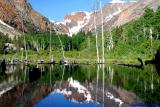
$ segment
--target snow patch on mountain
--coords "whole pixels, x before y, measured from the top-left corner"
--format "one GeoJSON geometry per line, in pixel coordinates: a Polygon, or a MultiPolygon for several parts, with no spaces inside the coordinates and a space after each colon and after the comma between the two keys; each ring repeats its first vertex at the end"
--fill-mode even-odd
{"type": "Polygon", "coordinates": [[[135,0],[113,0],[109,3],[121,3],[134,2],[138,2],[135,0]]]}
{"type": "Polygon", "coordinates": [[[73,12],[69,15],[76,15],[77,13],[81,13],[90,14],[92,12],[84,11],[75,11],[77,12],[73,12]]]}
{"type": "Polygon", "coordinates": [[[63,21],[59,21],[61,22],[55,22],[55,24],[60,25],[61,24],[65,25],[67,24],[63,21]]]}
{"type": "Polygon", "coordinates": [[[87,12],[83,12],[87,15],[83,18],[83,21],[77,21],[77,26],[75,26],[69,29],[69,36],[73,36],[71,35],[78,33],[84,26],[88,24],[91,17],[91,14],[93,13],[87,12]]]}
{"type": "Polygon", "coordinates": [[[10,26],[1,20],[0,19],[0,24],[1,24],[9,28],[14,30],[14,28],[10,26]]]}
{"type": "Polygon", "coordinates": [[[113,16],[118,14],[122,11],[119,7],[118,9],[119,10],[113,13],[113,16]]]}
{"type": "Polygon", "coordinates": [[[54,20],[50,20],[51,23],[55,23],[55,21],[54,20]]]}
{"type": "Polygon", "coordinates": [[[12,38],[17,37],[21,35],[17,30],[12,27],[1,20],[0,21],[0,32],[4,34],[4,35],[8,35],[9,38],[14,39],[12,38]]]}
{"type": "Polygon", "coordinates": [[[77,33],[88,23],[86,23],[83,21],[78,21],[77,24],[77,26],[75,26],[69,29],[69,36],[73,36],[72,35],[77,33]]]}
{"type": "Polygon", "coordinates": [[[110,20],[116,15],[117,15],[123,11],[119,8],[118,7],[118,11],[114,12],[115,13],[108,15],[110,16],[106,16],[105,20],[106,22],[110,20]]]}
{"type": "MultiPolygon", "coordinates": [[[[75,23],[77,24],[74,26],[70,27],[69,24],[72,24],[72,20],[68,18],[63,20],[64,21],[58,22],[56,22],[54,23],[58,25],[62,24],[68,27],[69,33],[67,33],[67,35],[72,36],[72,35],[77,33],[86,25],[87,25],[91,17],[91,14],[93,13],[89,12],[82,12],[85,13],[85,17],[81,20],[77,20],[75,23]]],[[[69,15],[73,16],[77,14],[81,12],[74,12],[69,15]]]]}

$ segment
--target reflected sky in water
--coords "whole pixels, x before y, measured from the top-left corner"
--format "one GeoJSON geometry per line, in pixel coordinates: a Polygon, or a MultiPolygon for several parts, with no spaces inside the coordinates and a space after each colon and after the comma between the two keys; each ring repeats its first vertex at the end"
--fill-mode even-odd
{"type": "Polygon", "coordinates": [[[81,103],[81,104],[77,102],[70,101],[65,98],[63,94],[57,93],[53,93],[55,94],[51,94],[44,99],[33,107],[104,107],[100,104],[92,103],[81,103]]]}

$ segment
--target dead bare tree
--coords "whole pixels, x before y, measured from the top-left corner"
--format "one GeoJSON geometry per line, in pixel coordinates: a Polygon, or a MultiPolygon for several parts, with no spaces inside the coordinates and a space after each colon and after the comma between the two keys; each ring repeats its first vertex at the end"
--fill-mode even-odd
{"type": "Polygon", "coordinates": [[[96,45],[97,59],[97,63],[101,62],[100,61],[99,55],[98,42],[98,37],[97,24],[96,19],[97,21],[97,12],[98,8],[97,10],[98,0],[96,0],[96,2],[94,8],[95,8],[94,11],[94,27],[96,38],[96,45]]]}
{"type": "Polygon", "coordinates": [[[101,28],[103,29],[101,29],[102,43],[102,63],[104,63],[104,26],[103,25],[104,21],[103,16],[103,12],[102,7],[101,0],[100,1],[100,6],[101,20],[101,28]]]}

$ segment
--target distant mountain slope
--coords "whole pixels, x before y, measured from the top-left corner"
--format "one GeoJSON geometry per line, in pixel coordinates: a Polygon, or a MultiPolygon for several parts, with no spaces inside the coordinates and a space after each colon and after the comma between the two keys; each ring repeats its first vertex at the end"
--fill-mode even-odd
{"type": "MultiPolygon", "coordinates": [[[[145,7],[147,7],[147,6],[152,8],[155,9],[160,5],[160,1],[158,0],[137,0],[137,2],[115,3],[117,2],[111,3],[109,3],[103,6],[103,15],[104,23],[105,30],[112,27],[121,25],[126,23],[141,16],[144,12],[145,7]]],[[[62,26],[62,25],[67,27],[68,29],[66,33],[70,35],[71,35],[78,32],[78,31],[82,30],[87,32],[88,31],[92,31],[94,28],[94,22],[93,20],[96,15],[96,23],[100,31],[101,25],[101,16],[100,11],[99,11],[95,13],[83,12],[79,12],[71,13],[70,15],[66,15],[64,18],[64,21],[60,22],[57,23],[57,24],[62,26]]]]}
{"type": "Polygon", "coordinates": [[[153,10],[157,9],[158,5],[160,5],[160,4],[159,0],[136,0],[138,1],[129,5],[125,8],[118,14],[109,21],[104,23],[106,29],[107,28],[117,26],[124,24],[130,21],[138,18],[143,14],[146,7],[149,7],[155,9],[153,10]]]}

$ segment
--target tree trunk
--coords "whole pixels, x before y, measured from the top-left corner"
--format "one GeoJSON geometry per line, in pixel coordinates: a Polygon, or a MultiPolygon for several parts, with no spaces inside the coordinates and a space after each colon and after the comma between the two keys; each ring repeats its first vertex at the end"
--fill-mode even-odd
{"type": "Polygon", "coordinates": [[[100,0],[100,4],[101,14],[101,18],[102,30],[102,63],[104,63],[104,32],[103,19],[103,12],[101,4],[101,0],[100,0]]]}
{"type": "Polygon", "coordinates": [[[98,42],[98,35],[97,31],[96,18],[96,10],[95,10],[94,23],[95,32],[96,36],[96,45],[97,57],[97,63],[99,63],[99,55],[98,42]]]}

